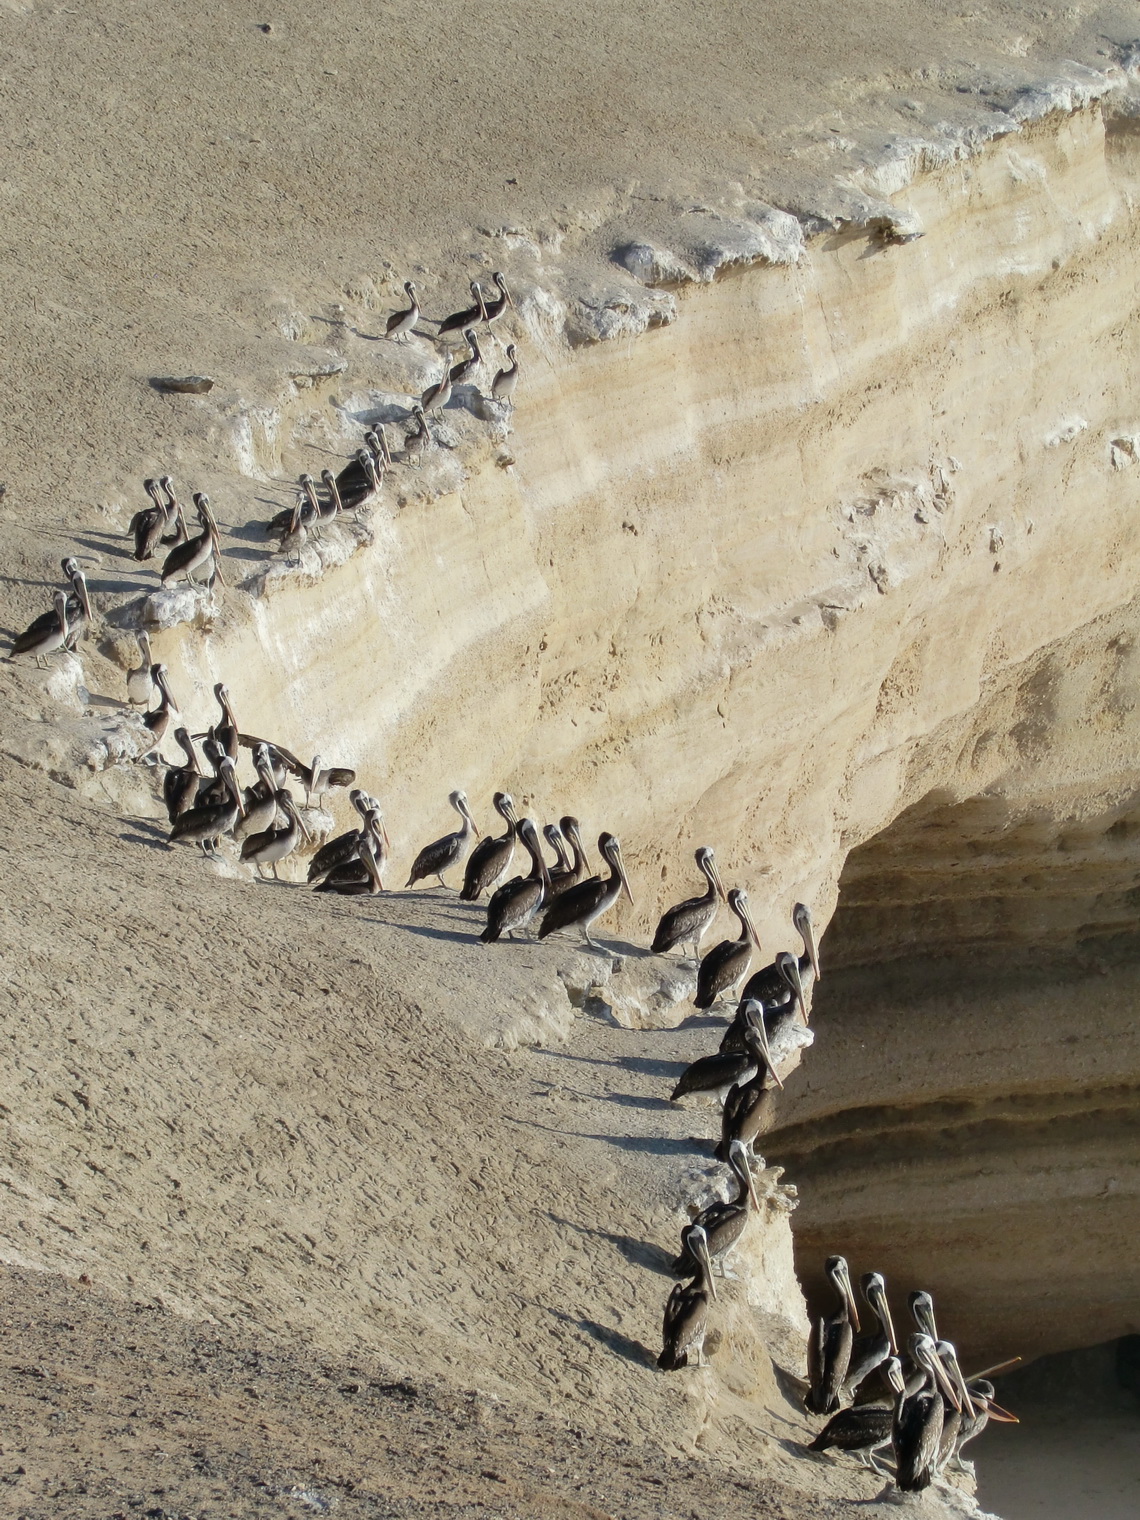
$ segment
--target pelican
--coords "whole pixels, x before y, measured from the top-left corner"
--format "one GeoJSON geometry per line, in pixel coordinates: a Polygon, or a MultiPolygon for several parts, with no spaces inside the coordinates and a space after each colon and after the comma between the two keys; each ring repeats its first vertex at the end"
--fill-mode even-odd
{"type": "Polygon", "coordinates": [[[770,1051],[759,1004],[751,1003],[751,1021],[745,1035],[744,1048],[741,1052],[721,1053],[700,1058],[689,1065],[681,1075],[672,1092],[670,1101],[675,1102],[688,1094],[715,1092],[723,1105],[731,1088],[751,1083],[761,1071],[773,1070],[770,1051]]]}
{"type": "Polygon", "coordinates": [[[878,1323],[877,1331],[860,1337],[854,1342],[847,1373],[844,1379],[840,1397],[841,1402],[850,1402],[860,1386],[877,1368],[898,1355],[898,1346],[886,1292],[885,1280],[879,1272],[872,1272],[861,1276],[860,1285],[863,1297],[878,1323]]]}
{"type": "MultiPolygon", "coordinates": [[[[890,1445],[895,1415],[894,1405],[864,1404],[843,1409],[834,1415],[809,1445],[808,1449],[821,1452],[836,1449],[858,1456],[860,1463],[884,1477],[891,1476],[876,1460],[876,1452],[890,1445]]],[[[885,1375],[891,1389],[898,1399],[905,1395],[905,1384],[898,1356],[889,1356],[885,1364],[885,1375]]]]}
{"type": "Polygon", "coordinates": [[[691,1282],[678,1284],[672,1289],[665,1309],[663,1328],[663,1349],[658,1358],[657,1366],[666,1371],[680,1370],[689,1364],[689,1356],[695,1353],[697,1367],[705,1367],[704,1348],[709,1295],[715,1300],[717,1296],[712,1274],[705,1232],[699,1224],[693,1224],[683,1234],[684,1246],[698,1266],[691,1282]]]}
{"type": "MultiPolygon", "coordinates": [[[[979,1376],[969,1380],[968,1386],[974,1410],[973,1417],[963,1414],[954,1446],[953,1459],[958,1469],[968,1474],[972,1473],[972,1464],[962,1457],[962,1450],[967,1443],[982,1433],[990,1419],[1000,1423],[1019,1423],[1018,1418],[996,1402],[994,1384],[984,1377],[979,1376]]],[[[942,1459],[940,1449],[940,1467],[942,1459]]]]}
{"type": "Polygon", "coordinates": [[[585,881],[591,873],[588,858],[582,845],[578,820],[568,814],[559,820],[559,831],[573,851],[573,863],[568,871],[557,869],[551,873],[550,898],[551,902],[573,887],[585,881]]]}
{"type": "Polygon", "coordinates": [[[532,867],[527,877],[517,877],[497,888],[489,902],[486,926],[479,939],[487,943],[499,941],[504,934],[513,940],[515,932],[528,926],[542,906],[549,886],[549,876],[536,829],[531,819],[521,819],[518,825],[518,835],[531,857],[532,867]]]}
{"type": "Polygon", "coordinates": [[[452,384],[450,368],[445,367],[444,372],[440,380],[429,386],[423,393],[421,399],[422,410],[426,413],[445,408],[450,401],[452,393],[452,384]]]}
{"type": "Polygon", "coordinates": [[[253,836],[262,834],[276,827],[278,810],[278,788],[270,767],[268,749],[263,744],[255,751],[254,762],[259,779],[257,783],[243,793],[244,816],[234,828],[234,839],[243,842],[253,836]]]}
{"type": "Polygon", "coordinates": [[[478,282],[472,281],[469,287],[476,302],[473,306],[452,314],[440,323],[438,329],[438,337],[448,333],[462,330],[478,323],[485,323],[487,319],[487,311],[481,287],[478,282]]]}
{"type": "Polygon", "coordinates": [[[223,777],[229,795],[224,801],[198,805],[182,813],[174,822],[169,837],[172,844],[176,841],[200,843],[204,854],[216,854],[218,841],[222,835],[231,831],[243,813],[244,806],[233,763],[228,756],[222,756],[218,773],[223,777]]]}
{"type": "Polygon", "coordinates": [[[449,803],[463,819],[462,829],[446,835],[424,847],[415,858],[406,886],[410,887],[416,882],[431,875],[436,875],[442,887],[446,887],[442,873],[462,861],[471,843],[472,837],[479,838],[479,831],[470,812],[466,795],[462,790],[455,790],[449,796],[449,803]]]}
{"type": "Polygon", "coordinates": [[[509,364],[498,370],[492,382],[491,395],[495,401],[513,406],[513,397],[519,379],[520,369],[516,347],[513,343],[507,345],[506,354],[509,364]]]}
{"type": "Polygon", "coordinates": [[[508,307],[513,308],[514,304],[502,272],[497,271],[492,274],[492,279],[500,293],[498,298],[490,301],[483,297],[484,317],[484,322],[489,327],[501,318],[508,307]]]}
{"type": "Polygon", "coordinates": [[[92,611],[85,577],[75,557],[66,557],[61,562],[63,572],[71,584],[72,591],[67,600],[68,621],[69,627],[66,647],[73,651],[78,641],[86,635],[93,620],[92,611]]]}
{"type": "Polygon", "coordinates": [[[151,500],[152,505],[135,513],[128,526],[128,534],[132,535],[135,543],[134,558],[140,562],[152,557],[168,524],[168,513],[166,505],[159,498],[159,482],[151,477],[143,481],[144,490],[151,500]]]}
{"type": "MultiPolygon", "coordinates": [[[[380,491],[382,480],[382,471],[375,454],[369,448],[359,450],[354,458],[335,478],[335,494],[341,510],[355,513],[380,491]]],[[[322,479],[330,472],[322,472],[322,479]]]]}
{"type": "Polygon", "coordinates": [[[935,1477],[939,1474],[955,1451],[963,1420],[974,1418],[977,1412],[959,1365],[955,1347],[948,1340],[938,1340],[935,1350],[943,1368],[948,1374],[957,1399],[953,1401],[943,1396],[943,1426],[935,1468],[935,1477]]]}
{"type": "Polygon", "coordinates": [[[200,534],[174,547],[166,558],[161,575],[161,583],[164,588],[171,582],[184,577],[190,584],[196,586],[200,584],[194,577],[194,572],[209,567],[208,583],[212,584],[215,573],[222,584],[226,584],[220,568],[220,540],[216,523],[211,511],[208,497],[203,493],[195,493],[194,499],[202,529],[200,534]]]}
{"type": "Polygon", "coordinates": [[[695,854],[696,864],[705,877],[708,884],[706,892],[697,897],[688,899],[666,911],[659,922],[651,947],[653,953],[662,954],[680,944],[691,942],[693,947],[693,958],[699,960],[700,940],[715,918],[719,899],[724,901],[725,891],[718,872],[713,851],[710,847],[700,847],[695,854]]]}
{"type": "MultiPolygon", "coordinates": [[[[718,1199],[701,1211],[694,1221],[704,1232],[710,1268],[719,1261],[722,1276],[728,1277],[727,1259],[745,1229],[750,1208],[759,1212],[759,1204],[745,1146],[735,1139],[729,1149],[728,1162],[738,1186],[737,1197],[728,1203],[718,1199]]],[[[696,1275],[700,1267],[686,1244],[690,1233],[687,1228],[682,1234],[682,1251],[672,1264],[673,1275],[685,1277],[696,1275]]]]}
{"type": "Polygon", "coordinates": [[[381,809],[361,790],[354,790],[350,795],[350,800],[361,816],[361,827],[346,832],[329,841],[318,850],[309,862],[307,877],[308,883],[315,883],[335,869],[359,861],[359,848],[372,829],[372,815],[375,815],[376,838],[388,845],[388,836],[383,826],[381,809]]]}
{"type": "Polygon", "coordinates": [[[345,767],[325,767],[321,755],[315,755],[309,768],[299,764],[289,767],[305,787],[307,806],[311,807],[315,805],[319,807],[329,789],[351,786],[356,777],[355,771],[345,767]]]}
{"type": "MultiPolygon", "coordinates": [[[[793,912],[793,924],[803,940],[804,952],[797,961],[801,984],[805,996],[815,981],[821,979],[818,951],[810,909],[804,903],[796,903],[793,912]]],[[[755,997],[766,1004],[783,1003],[789,1000],[787,978],[781,973],[778,958],[751,976],[745,986],[743,997],[755,997]]]]}
{"type": "Polygon", "coordinates": [[[61,589],[53,594],[53,613],[41,615],[22,633],[16,637],[9,653],[9,659],[21,654],[34,654],[40,668],[47,668],[46,656],[65,648],[69,632],[67,609],[67,597],[61,589]]]}
{"type": "Polygon", "coordinates": [[[159,485],[165,494],[167,499],[164,505],[166,516],[165,530],[161,541],[165,546],[184,542],[188,535],[181,505],[177,498],[172,477],[165,475],[159,479],[159,485]]]}
{"type": "Polygon", "coordinates": [[[463,336],[471,351],[470,356],[450,369],[450,384],[454,386],[467,382],[482,364],[483,360],[475,333],[473,329],[465,329],[463,336]]]}
{"type": "Polygon", "coordinates": [[[804,1406],[814,1414],[832,1414],[838,1409],[840,1391],[848,1372],[855,1332],[860,1329],[858,1313],[851,1285],[847,1262],[841,1255],[828,1257],[824,1269],[836,1292],[839,1303],[836,1311],[829,1317],[821,1317],[811,1324],[808,1351],[810,1385],[804,1406]]]}
{"type": "Polygon", "coordinates": [[[555,865],[549,868],[552,881],[556,876],[561,877],[573,869],[573,862],[562,833],[557,824],[549,823],[543,826],[542,835],[555,853],[555,865]]]}
{"type": "Polygon", "coordinates": [[[722,992],[730,992],[745,975],[752,959],[753,945],[760,948],[760,941],[749,914],[747,893],[742,889],[734,889],[728,893],[727,903],[740,920],[741,934],[738,939],[722,941],[713,948],[700,963],[696,993],[694,997],[695,1006],[702,1009],[711,1008],[722,992]]]}
{"type": "Polygon", "coordinates": [[[148,706],[154,690],[151,677],[152,663],[152,654],[148,635],[144,630],[135,634],[142,662],[140,666],[127,672],[126,683],[128,699],[132,706],[148,706]]]}
{"type": "Polygon", "coordinates": [[[335,520],[345,509],[336,479],[331,470],[325,468],[321,473],[321,480],[325,487],[332,510],[330,516],[335,520]]]}
{"type": "Polygon", "coordinates": [[[952,1405],[958,1406],[958,1397],[938,1355],[934,1341],[924,1333],[910,1336],[909,1347],[912,1361],[922,1370],[922,1382],[915,1392],[900,1395],[896,1406],[892,1429],[892,1442],[896,1465],[896,1481],[900,1490],[910,1492],[923,1490],[930,1485],[939,1453],[944,1420],[943,1393],[952,1405]]]}
{"type": "Polygon", "coordinates": [[[476,901],[484,891],[491,891],[504,877],[512,862],[519,825],[511,796],[503,792],[495,792],[492,805],[508,825],[504,836],[483,838],[468,857],[460,898],[466,901],[476,901]]]}
{"type": "Polygon", "coordinates": [[[632,906],[633,902],[618,839],[612,834],[602,833],[599,838],[599,849],[603,858],[612,868],[609,878],[594,876],[562,892],[545,910],[538,933],[540,940],[561,929],[576,926],[582,929],[586,943],[596,949],[601,949],[590,936],[590,925],[616,903],[623,889],[632,906]]]}
{"type": "Polygon", "coordinates": [[[385,331],[388,338],[394,341],[407,340],[420,316],[420,311],[414,282],[406,281],[402,287],[410,303],[408,307],[391,313],[387,320],[385,331]]]}
{"type": "Polygon", "coordinates": [[[357,858],[334,867],[314,888],[315,892],[342,895],[374,895],[383,891],[382,872],[385,856],[377,815],[377,823],[360,842],[357,858]]]}
{"type": "Polygon", "coordinates": [[[413,416],[417,423],[417,431],[411,434],[405,435],[402,453],[406,462],[418,464],[427,449],[434,440],[426,416],[422,407],[416,405],[413,409],[413,416]]]}
{"type": "MultiPolygon", "coordinates": [[[[755,1144],[757,1139],[771,1128],[775,1115],[775,1092],[769,1081],[770,1077],[778,1087],[782,1085],[777,1073],[767,1064],[758,1064],[756,1075],[747,1083],[733,1086],[726,1097],[721,1117],[721,1138],[715,1150],[716,1159],[727,1160],[732,1141],[738,1140],[745,1145],[750,1155],[755,1157],[755,1144]]],[[[760,1025],[749,1033],[749,1040],[756,1040],[760,1033],[760,1025]]]]}
{"type": "Polygon", "coordinates": [[[160,745],[173,718],[179,711],[177,704],[170,686],[166,666],[160,663],[154,663],[151,668],[152,682],[160,697],[160,703],[158,707],[143,714],[143,722],[154,736],[156,744],[160,745]]]}
{"type": "Polygon", "coordinates": [[[283,789],[275,793],[275,803],[286,816],[286,825],[280,828],[271,825],[267,830],[247,836],[241,846],[241,860],[256,863],[260,879],[264,879],[263,866],[272,864],[274,880],[279,880],[278,862],[288,856],[297,846],[302,835],[308,842],[311,838],[289,791],[283,789]]]}
{"type": "Polygon", "coordinates": [[[202,775],[196,751],[187,729],[181,727],[175,730],[174,739],[187,757],[187,766],[168,766],[163,781],[163,797],[171,824],[194,804],[202,775]]]}

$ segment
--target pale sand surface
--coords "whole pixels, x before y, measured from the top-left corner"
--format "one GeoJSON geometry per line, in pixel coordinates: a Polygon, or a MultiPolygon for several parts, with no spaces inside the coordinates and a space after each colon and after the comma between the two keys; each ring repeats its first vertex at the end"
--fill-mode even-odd
{"type": "MultiPolygon", "coordinates": [[[[328,329],[327,303],[363,288],[382,314],[396,304],[402,279],[418,273],[432,316],[465,299],[468,277],[509,260],[495,229],[534,226],[562,233],[560,258],[607,255],[616,235],[644,231],[726,185],[791,206],[809,205],[849,155],[976,116],[980,100],[1002,101],[1070,56],[1103,68],[1140,30],[1137,5],[918,4],[911,0],[690,6],[677,0],[517,5],[312,6],[296,0],[164,6],[110,2],[95,9],[13,1],[0,8],[4,263],[0,342],[5,418],[0,525],[8,563],[45,572],[59,553],[52,532],[90,522],[93,503],[180,459],[192,410],[147,388],[150,375],[203,371],[257,392],[256,377],[281,365],[277,304],[313,314],[311,342],[328,329]]],[[[199,471],[219,446],[205,437],[192,452],[199,471]]]]}

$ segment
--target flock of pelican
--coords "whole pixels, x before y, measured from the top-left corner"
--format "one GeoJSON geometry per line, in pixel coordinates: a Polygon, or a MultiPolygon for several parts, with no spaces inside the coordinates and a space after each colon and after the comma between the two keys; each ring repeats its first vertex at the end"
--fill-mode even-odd
{"type": "MultiPolygon", "coordinates": [[[[706,1366],[704,1350],[715,1271],[729,1278],[728,1260],[759,1204],[753,1172],[757,1140],[772,1126],[776,1091],[813,1036],[809,1022],[810,992],[822,973],[810,909],[797,902],[791,920],[804,946],[800,956],[785,951],[749,977],[759,940],[742,887],[725,892],[712,849],[703,846],[694,857],[707,889],[662,914],[650,953],[691,950],[697,969],[694,1005],[708,1011],[743,988],[717,1050],[686,1067],[670,1097],[715,1093],[722,1106],[716,1157],[728,1167],[736,1196],[710,1203],[684,1228],[665,1314],[660,1369],[706,1366]],[[701,955],[701,944],[723,901],[737,918],[740,932],[701,955]]],[[[214,686],[219,715],[204,731],[191,734],[176,703],[166,668],[152,658],[149,637],[138,634],[141,664],[127,674],[127,695],[153,737],[172,843],[197,844],[209,857],[226,837],[260,877],[305,845],[313,846],[306,879],[314,891],[350,896],[382,892],[390,848],[382,808],[347,767],[327,767],[319,754],[307,765],[283,745],[241,731],[226,684],[214,686]],[[317,846],[310,824],[329,789],[347,787],[358,825],[317,846]],[[181,753],[177,763],[160,756],[168,732],[181,753]],[[255,774],[245,785],[237,775],[244,753],[255,774]]],[[[901,1354],[881,1273],[865,1274],[860,1290],[877,1328],[863,1336],[846,1260],[834,1255],[824,1264],[838,1307],[812,1325],[804,1409],[828,1419],[810,1449],[847,1451],[906,1491],[923,1490],[949,1467],[990,1420],[1016,1421],[994,1401],[993,1368],[966,1379],[951,1343],[938,1337],[930,1294],[913,1292],[908,1303],[917,1328],[901,1354]],[[893,1473],[879,1465],[886,1449],[893,1451],[893,1473]],[[876,1377],[883,1383],[879,1398],[865,1398],[876,1377]]],[[[481,941],[496,943],[533,930],[539,939],[574,928],[598,951],[590,929],[624,895],[634,902],[619,840],[606,831],[597,840],[607,872],[593,873],[577,820],[569,815],[543,827],[518,813],[509,793],[495,792],[493,806],[505,826],[502,834],[482,837],[463,790],[448,797],[462,825],[422,846],[411,864],[406,887],[463,868],[462,900],[488,899],[481,941]],[[530,864],[524,874],[509,875],[519,849],[530,864]]],[[[143,482],[150,503],[129,524],[136,560],[145,562],[165,547],[161,583],[212,584],[220,575],[220,535],[205,493],[192,495],[198,530],[192,534],[170,476],[143,482]]],[[[323,496],[310,475],[302,475],[297,501],[265,526],[290,551],[344,512],[359,513],[377,494],[394,460],[382,425],[366,432],[363,446],[340,472],[322,471],[323,496]]],[[[476,329],[491,329],[513,303],[504,277],[496,272],[494,298],[472,282],[473,304],[438,323],[438,337],[461,332],[470,353],[425,390],[400,451],[405,463],[417,464],[433,441],[428,417],[448,404],[455,386],[472,380],[484,361],[476,329]]],[[[42,667],[55,652],[73,651],[94,625],[87,584],[76,559],[62,560],[65,587],[13,643],[11,655],[32,655],[42,667]]],[[[406,342],[421,318],[415,284],[404,284],[409,304],[387,319],[386,337],[406,342]]],[[[515,344],[489,387],[494,401],[511,405],[520,372],[515,344]]]]}

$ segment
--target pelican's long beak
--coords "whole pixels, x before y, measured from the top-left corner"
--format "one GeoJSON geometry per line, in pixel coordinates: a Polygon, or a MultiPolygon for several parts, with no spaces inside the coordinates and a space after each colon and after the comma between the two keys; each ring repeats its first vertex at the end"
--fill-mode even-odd
{"type": "Polygon", "coordinates": [[[767,1033],[762,1015],[751,1015],[752,1025],[756,1032],[758,1040],[770,1073],[779,1089],[783,1090],[784,1085],[772,1059],[767,1033]]]}
{"type": "Polygon", "coordinates": [[[810,913],[806,908],[801,916],[801,931],[816,980],[821,980],[821,972],[816,937],[813,923],[810,913]]]}
{"type": "Polygon", "coordinates": [[[880,1299],[879,1307],[881,1315],[885,1321],[888,1333],[892,1355],[898,1356],[898,1343],[888,1298],[885,1291],[877,1290],[876,1296],[880,1299]]]}
{"type": "Polygon", "coordinates": [[[960,1397],[954,1383],[947,1373],[941,1358],[935,1349],[930,1354],[929,1367],[933,1371],[936,1382],[951,1402],[956,1410],[961,1411],[962,1406],[960,1397]]]}
{"type": "Polygon", "coordinates": [[[758,951],[762,950],[761,942],[747,906],[742,906],[741,913],[749,935],[755,947],[758,951]]]}
{"type": "Polygon", "coordinates": [[[790,955],[784,964],[787,969],[786,980],[790,981],[805,1027],[809,1025],[809,1017],[803,985],[797,960],[794,956],[790,955]]]}
{"type": "Polygon", "coordinates": [[[614,857],[626,896],[631,906],[635,905],[624,864],[619,847],[614,849],[614,857]]]}
{"type": "Polygon", "coordinates": [[[714,1301],[718,1298],[712,1272],[711,1260],[708,1253],[707,1239],[702,1239],[696,1245],[696,1255],[704,1274],[706,1285],[714,1301]]]}
{"type": "Polygon", "coordinates": [[[842,1292],[847,1304],[849,1321],[856,1332],[861,1330],[857,1307],[848,1270],[844,1264],[838,1274],[841,1282],[842,1292]]]}
{"type": "Polygon", "coordinates": [[[970,1417],[974,1416],[976,1412],[975,1407],[960,1367],[955,1351],[951,1345],[944,1353],[949,1362],[952,1378],[962,1404],[970,1417]]]}
{"type": "Polygon", "coordinates": [[[982,1370],[972,1375],[968,1381],[975,1382],[982,1378],[990,1378],[1014,1367],[1022,1361],[1022,1357],[1018,1355],[982,1370]]]}
{"type": "Polygon", "coordinates": [[[237,780],[236,773],[232,765],[225,768],[227,782],[238,809],[239,817],[244,818],[246,813],[240,785],[237,780]]]}
{"type": "Polygon", "coordinates": [[[719,871],[714,858],[709,864],[709,873],[713,881],[714,887],[722,902],[727,902],[727,894],[720,875],[719,871]]]}
{"type": "Polygon", "coordinates": [[[746,1155],[741,1160],[742,1181],[744,1180],[751,1203],[756,1212],[760,1213],[760,1205],[758,1195],[755,1188],[755,1182],[746,1155]]]}
{"type": "Polygon", "coordinates": [[[298,823],[305,838],[307,843],[312,843],[312,837],[307,827],[303,817],[299,809],[295,811],[298,823]]]}
{"type": "Polygon", "coordinates": [[[77,570],[72,578],[73,588],[81,603],[86,618],[89,623],[93,621],[90,601],[85,577],[83,573],[77,570]]]}
{"type": "Polygon", "coordinates": [[[1019,1424],[1019,1418],[992,1400],[979,1398],[978,1401],[989,1417],[997,1422],[1019,1424]]]}

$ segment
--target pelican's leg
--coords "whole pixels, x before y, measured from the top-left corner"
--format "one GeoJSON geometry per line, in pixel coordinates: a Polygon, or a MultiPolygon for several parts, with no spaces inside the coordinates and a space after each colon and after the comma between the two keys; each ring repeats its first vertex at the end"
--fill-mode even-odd
{"type": "Polygon", "coordinates": [[[442,873],[437,872],[437,879],[439,880],[441,888],[447,889],[447,885],[443,878],[442,873]]]}
{"type": "Polygon", "coordinates": [[[275,881],[279,881],[278,865],[277,861],[273,861],[273,873],[275,881]]]}

